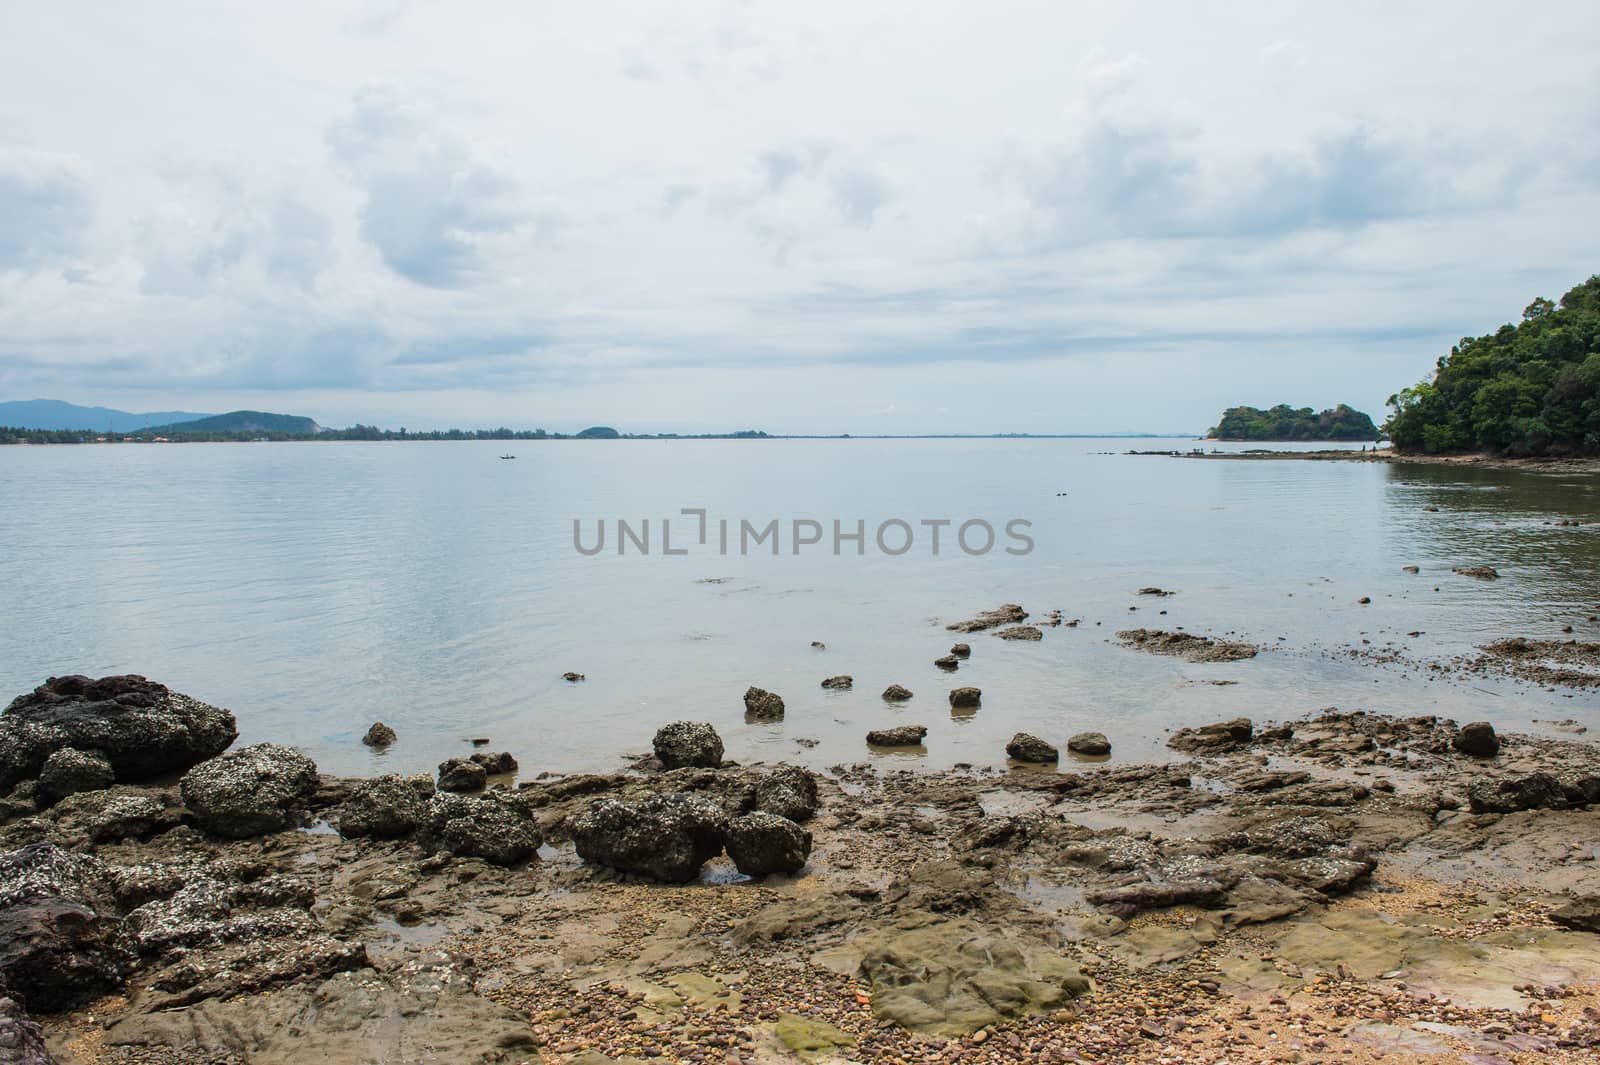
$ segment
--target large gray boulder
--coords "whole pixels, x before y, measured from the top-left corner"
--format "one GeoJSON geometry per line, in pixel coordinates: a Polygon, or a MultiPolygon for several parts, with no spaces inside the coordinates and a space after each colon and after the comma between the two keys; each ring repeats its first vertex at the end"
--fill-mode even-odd
{"type": "Polygon", "coordinates": [[[539,826],[524,806],[496,795],[465,795],[440,792],[429,801],[418,834],[418,842],[427,850],[465,858],[478,858],[495,865],[508,866],[533,858],[544,840],[539,826]]]}
{"type": "Polygon", "coordinates": [[[663,881],[682,883],[694,879],[705,862],[721,852],[729,818],[721,807],[703,796],[679,793],[653,795],[637,802],[603,798],[567,821],[578,855],[586,861],[663,881]]]}
{"type": "Polygon", "coordinates": [[[392,839],[408,836],[415,832],[424,820],[428,806],[426,799],[410,781],[399,775],[387,775],[359,783],[339,811],[337,828],[340,834],[347,838],[363,838],[392,839]]]}
{"type": "Polygon", "coordinates": [[[0,854],[0,979],[36,1008],[66,1009],[116,988],[122,981],[126,958],[115,941],[119,923],[106,870],[95,858],[78,855],[51,844],[37,844],[0,854]]]}
{"type": "Polygon", "coordinates": [[[716,768],[721,765],[724,749],[721,739],[711,724],[702,722],[676,721],[661,727],[654,736],[653,747],[656,755],[666,769],[689,767],[716,768]]]}
{"type": "Polygon", "coordinates": [[[783,699],[776,694],[751,685],[744,695],[744,702],[747,718],[754,720],[779,720],[785,716],[785,705],[783,699]]]}
{"type": "Polygon", "coordinates": [[[77,675],[51,678],[32,692],[16,698],[0,715],[0,795],[10,791],[19,781],[36,777],[51,753],[64,748],[100,751],[121,781],[129,781],[182,771],[225,750],[237,736],[236,720],[229,711],[202,702],[136,675],[112,676],[96,679],[77,675]]]}
{"type": "Polygon", "coordinates": [[[816,780],[812,773],[798,766],[782,766],[758,780],[754,790],[755,809],[797,822],[809,820],[816,814],[819,803],[816,780]]]}
{"type": "Polygon", "coordinates": [[[811,834],[789,819],[773,814],[758,811],[729,821],[725,839],[727,851],[741,873],[755,877],[778,873],[795,873],[804,866],[812,847],[811,834]]]}
{"type": "Polygon", "coordinates": [[[1007,744],[1005,749],[1008,756],[1018,761],[1030,763],[1053,763],[1059,761],[1059,752],[1057,748],[1038,737],[1025,733],[1018,732],[1007,744]]]}
{"type": "Polygon", "coordinates": [[[288,747],[269,742],[243,748],[202,763],[185,774],[180,783],[181,798],[203,828],[214,834],[232,838],[244,838],[283,830],[299,824],[318,785],[317,767],[311,759],[288,747]]]}
{"type": "Polygon", "coordinates": [[[438,787],[440,791],[457,792],[473,792],[482,790],[487,784],[488,771],[482,764],[467,758],[449,758],[438,766],[438,787]]]}
{"type": "Polygon", "coordinates": [[[82,792],[102,790],[111,786],[115,778],[114,771],[108,759],[98,751],[85,751],[69,747],[56,750],[46,758],[39,775],[39,798],[47,805],[53,804],[70,795],[82,792]]]}

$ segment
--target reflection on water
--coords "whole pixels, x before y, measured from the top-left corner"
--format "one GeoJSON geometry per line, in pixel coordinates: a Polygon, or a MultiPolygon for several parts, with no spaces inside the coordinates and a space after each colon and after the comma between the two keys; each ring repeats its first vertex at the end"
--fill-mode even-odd
{"type": "Polygon", "coordinates": [[[1169,729],[1246,714],[1264,720],[1332,706],[1486,719],[1515,729],[1538,717],[1600,727],[1594,694],[1549,693],[1484,678],[1456,684],[1348,658],[1347,647],[1393,648],[1414,660],[1458,654],[1497,636],[1599,639],[1600,479],[1421,465],[1201,461],[1121,455],[1127,441],[867,441],[546,442],[503,464],[493,443],[218,445],[0,448],[0,503],[9,525],[0,571],[13,622],[0,631],[0,693],[22,692],[54,673],[139,671],[238,712],[244,741],[283,740],[302,746],[331,772],[425,771],[482,735],[518,756],[524,773],[613,768],[668,719],[713,721],[734,760],[791,759],[820,766],[892,756],[865,748],[865,731],[916,722],[931,729],[916,765],[1004,765],[1004,741],[1023,730],[1060,745],[1075,731],[1106,732],[1117,762],[1163,756],[1169,729]],[[572,549],[572,521],[678,519],[684,507],[759,523],[949,519],[1028,520],[1036,548],[1027,556],[815,551],[719,555],[714,540],[684,556],[581,556],[572,549]],[[972,634],[973,657],[948,674],[931,664],[955,639],[942,625],[1006,601],[1083,620],[1031,644],[972,634]],[[1267,648],[1252,661],[1205,666],[1117,647],[1114,631],[1137,625],[1236,636],[1267,648]],[[740,696],[752,683],[782,694],[789,707],[781,723],[746,724],[740,696]],[[396,727],[401,740],[381,756],[358,742],[374,719],[396,727]],[[981,687],[982,707],[946,713],[949,689],[981,687]],[[885,704],[877,694],[894,682],[918,693],[905,704],[885,704]],[[1473,581],[1452,567],[1491,564],[1501,580],[1473,581]],[[855,690],[827,693],[819,681],[847,672],[855,690]],[[1177,591],[1160,600],[1134,594],[1148,584],[1177,591]]]}

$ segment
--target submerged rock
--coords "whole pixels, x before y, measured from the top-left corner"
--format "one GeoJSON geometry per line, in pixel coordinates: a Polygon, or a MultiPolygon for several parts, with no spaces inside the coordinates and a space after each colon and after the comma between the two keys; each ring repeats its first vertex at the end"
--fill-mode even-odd
{"type": "Polygon", "coordinates": [[[638,801],[600,799],[586,810],[569,818],[567,824],[579,856],[592,863],[669,882],[683,883],[696,878],[703,863],[721,852],[729,818],[720,806],[702,796],[682,793],[657,794],[638,801]]]}
{"type": "Polygon", "coordinates": [[[119,925],[105,868],[96,859],[72,853],[52,844],[36,844],[0,855],[0,978],[27,1001],[62,1010],[114,989],[121,983],[127,959],[115,940],[119,925]]]}
{"type": "Polygon", "coordinates": [[[1464,567],[1453,567],[1453,573],[1482,580],[1497,580],[1500,575],[1494,567],[1486,565],[1476,565],[1464,567]]]}
{"type": "Polygon", "coordinates": [[[799,822],[807,821],[815,815],[819,806],[818,790],[815,777],[808,770],[794,766],[781,766],[765,776],[756,783],[754,791],[755,809],[799,822]]]}
{"type": "Polygon", "coordinates": [[[372,724],[362,739],[362,744],[376,748],[382,748],[392,745],[397,739],[397,735],[391,727],[380,721],[372,724]]]}
{"type": "Polygon", "coordinates": [[[457,792],[469,792],[480,791],[486,786],[488,773],[485,767],[473,759],[463,758],[449,758],[438,766],[438,787],[440,791],[457,792]]]}
{"type": "Polygon", "coordinates": [[[1005,749],[1008,756],[1018,761],[1033,763],[1053,763],[1059,760],[1059,751],[1054,746],[1035,736],[1019,732],[1007,743],[1005,749]]]}
{"type": "Polygon", "coordinates": [[[1077,734],[1068,739],[1067,748],[1069,752],[1092,757],[1097,757],[1109,755],[1111,751],[1111,744],[1103,733],[1090,731],[1077,734]]]}
{"type": "Polygon", "coordinates": [[[52,678],[29,694],[18,697],[0,715],[0,793],[8,792],[17,782],[37,776],[51,752],[66,748],[98,751],[108,760],[119,780],[138,780],[162,774],[180,772],[227,749],[238,734],[232,713],[185,696],[138,675],[112,676],[97,679],[76,675],[52,678]]]}
{"type": "Polygon", "coordinates": [[[1004,604],[993,610],[987,611],[972,619],[947,625],[947,630],[964,633],[977,632],[1004,625],[1020,623],[1028,617],[1028,613],[1018,604],[1004,604]]]}
{"type": "Polygon", "coordinates": [[[740,872],[750,876],[763,876],[774,873],[795,873],[803,867],[813,846],[811,834],[789,819],[772,813],[758,811],[729,821],[725,839],[727,852],[740,872]]]}
{"type": "Polygon", "coordinates": [[[882,692],[882,700],[893,702],[903,702],[912,698],[913,694],[910,690],[898,684],[891,684],[882,692]]]}
{"type": "Polygon", "coordinates": [[[777,720],[784,718],[785,708],[783,699],[779,695],[751,685],[743,696],[747,717],[757,720],[777,720]]]}
{"type": "Polygon", "coordinates": [[[839,675],[824,679],[821,683],[821,687],[825,689],[836,690],[850,690],[853,686],[853,678],[848,675],[839,675]]]}
{"type": "Polygon", "coordinates": [[[46,804],[52,804],[72,794],[88,791],[102,790],[111,786],[115,778],[113,769],[108,759],[98,751],[85,751],[68,747],[53,751],[45,761],[39,776],[39,797],[46,804]]]}
{"type": "Polygon", "coordinates": [[[868,731],[866,738],[867,744],[888,747],[921,745],[928,732],[926,727],[918,725],[904,725],[888,729],[868,731]]]}
{"type": "Polygon", "coordinates": [[[1500,749],[1500,742],[1491,724],[1487,722],[1473,722],[1462,726],[1453,739],[1452,746],[1457,750],[1470,756],[1484,758],[1494,757],[1500,749]]]}
{"type": "Polygon", "coordinates": [[[993,634],[998,638],[1005,640],[1038,641],[1042,639],[1042,631],[1034,626],[1023,625],[1003,629],[993,634]]]}
{"type": "Polygon", "coordinates": [[[981,699],[981,689],[974,687],[959,687],[952,690],[949,694],[949,703],[952,708],[970,708],[979,706],[981,699]]]}
{"type": "Polygon", "coordinates": [[[956,656],[952,654],[941,657],[934,660],[934,664],[939,668],[948,671],[954,671],[958,669],[960,664],[960,659],[956,656]]]}
{"type": "Polygon", "coordinates": [[[396,775],[387,775],[359,783],[339,810],[336,823],[339,833],[346,838],[363,838],[393,839],[412,835],[423,822],[427,809],[426,799],[407,778],[396,775]]]}
{"type": "Polygon", "coordinates": [[[417,842],[425,849],[465,858],[478,858],[495,865],[508,866],[534,857],[543,842],[543,834],[527,809],[520,804],[493,794],[479,796],[439,793],[427,803],[417,842]]]}
{"type": "Polygon", "coordinates": [[[202,827],[219,836],[242,838],[284,830],[300,823],[318,786],[317,767],[311,759],[287,746],[264,742],[214,758],[191,769],[182,779],[179,787],[184,801],[202,827]]]}
{"type": "Polygon", "coordinates": [[[719,735],[711,724],[703,722],[679,721],[661,727],[654,736],[653,745],[656,756],[667,770],[686,767],[717,768],[722,762],[724,747],[719,735]]]}
{"type": "Polygon", "coordinates": [[[1120,631],[1116,634],[1119,641],[1126,646],[1151,653],[1179,657],[1192,662],[1230,662],[1253,658],[1258,654],[1258,648],[1251,644],[1195,635],[1190,633],[1141,628],[1120,631]]]}
{"type": "Polygon", "coordinates": [[[971,656],[971,648],[969,644],[965,643],[954,643],[950,649],[949,654],[959,659],[965,659],[971,656]]]}

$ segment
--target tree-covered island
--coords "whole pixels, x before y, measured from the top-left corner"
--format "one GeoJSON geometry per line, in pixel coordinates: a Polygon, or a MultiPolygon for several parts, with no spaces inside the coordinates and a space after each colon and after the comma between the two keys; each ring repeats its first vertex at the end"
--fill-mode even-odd
{"type": "Polygon", "coordinates": [[[1377,441],[1382,434],[1369,415],[1342,404],[1318,413],[1309,408],[1292,408],[1284,403],[1267,410],[1246,406],[1233,407],[1225,411],[1218,425],[1209,430],[1207,437],[1222,440],[1261,441],[1377,441]]]}

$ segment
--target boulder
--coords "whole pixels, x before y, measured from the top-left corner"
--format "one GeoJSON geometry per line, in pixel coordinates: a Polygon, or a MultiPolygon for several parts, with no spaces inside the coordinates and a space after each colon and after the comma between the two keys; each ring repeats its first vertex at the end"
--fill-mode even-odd
{"type": "Polygon", "coordinates": [[[109,843],[148,836],[156,832],[176,827],[181,823],[182,811],[177,807],[170,807],[151,795],[130,792],[116,795],[85,795],[82,801],[92,801],[94,805],[83,813],[83,822],[91,840],[98,843],[109,843]]]}
{"type": "Polygon", "coordinates": [[[1007,744],[1005,749],[1008,756],[1018,761],[1033,763],[1053,763],[1059,760],[1059,752],[1056,747],[1035,736],[1018,732],[1007,744]]]}
{"type": "Polygon", "coordinates": [[[397,740],[397,735],[391,727],[380,721],[371,725],[362,739],[362,743],[370,747],[383,748],[390,746],[397,740]]]}
{"type": "Polygon", "coordinates": [[[958,659],[965,659],[971,656],[971,648],[969,644],[963,643],[955,643],[950,649],[949,654],[958,659]]]}
{"type": "Polygon", "coordinates": [[[1042,640],[1042,631],[1035,626],[1024,625],[1001,629],[993,635],[1003,640],[1024,641],[1034,642],[1042,640]]]}
{"type": "Polygon", "coordinates": [[[1562,927],[1572,930],[1600,933],[1600,895],[1591,894],[1573,899],[1552,910],[1549,915],[1552,921],[1562,927]]]}
{"type": "Polygon", "coordinates": [[[243,838],[284,830],[299,824],[318,785],[317,767],[311,759],[287,746],[263,742],[203,762],[186,773],[180,783],[181,797],[201,827],[214,834],[232,838],[243,838]]]}
{"type": "Polygon", "coordinates": [[[794,766],[782,766],[757,781],[754,792],[755,809],[797,822],[803,822],[814,816],[819,806],[818,791],[815,777],[807,770],[794,766]]]}
{"type": "Polygon", "coordinates": [[[744,703],[747,717],[756,720],[778,720],[784,718],[785,708],[783,699],[774,693],[753,686],[748,688],[744,696],[744,703]]]}
{"type": "Polygon", "coordinates": [[[882,692],[882,697],[885,701],[896,702],[907,701],[913,697],[913,692],[898,684],[891,684],[882,692]]]}
{"type": "Polygon", "coordinates": [[[1181,728],[1169,738],[1168,746],[1177,750],[1196,753],[1213,753],[1229,751],[1249,744],[1254,735],[1253,724],[1249,718],[1240,717],[1229,721],[1214,723],[1194,728],[1181,728]]]}
{"type": "Polygon", "coordinates": [[[1509,813],[1522,810],[1547,808],[1556,809],[1565,808],[1568,804],[1565,790],[1559,781],[1543,771],[1525,774],[1477,781],[1468,786],[1468,796],[1471,812],[1476,813],[1509,813]]]}
{"type": "Polygon", "coordinates": [[[134,674],[93,679],[82,676],[53,677],[32,692],[17,698],[0,714],[0,795],[10,791],[19,781],[37,776],[49,754],[64,747],[99,751],[110,763],[118,779],[126,781],[179,772],[225,751],[238,734],[231,712],[206,704],[134,674]]]}
{"type": "Polygon", "coordinates": [[[478,752],[471,755],[469,760],[483,767],[487,775],[508,775],[517,772],[519,765],[514,756],[508,752],[478,752]]]}
{"type": "Polygon", "coordinates": [[[1109,755],[1111,751],[1111,744],[1103,733],[1090,731],[1077,734],[1068,739],[1067,748],[1069,752],[1092,757],[1097,757],[1109,755]]]}
{"type": "Polygon", "coordinates": [[[1462,726],[1452,740],[1452,746],[1458,751],[1473,757],[1486,758],[1494,757],[1500,749],[1500,742],[1491,724],[1487,722],[1473,722],[1462,726]]]}
{"type": "Polygon", "coordinates": [[[393,839],[412,835],[422,823],[428,809],[427,801],[410,780],[399,775],[386,775],[359,783],[339,810],[336,822],[339,834],[347,838],[364,838],[393,839]]]}
{"type": "Polygon", "coordinates": [[[664,767],[669,770],[686,767],[716,768],[721,765],[724,749],[721,739],[711,723],[679,721],[662,726],[656,733],[653,742],[654,751],[664,767]]]}
{"type": "Polygon", "coordinates": [[[821,683],[821,688],[832,690],[850,690],[853,685],[853,678],[848,675],[839,675],[824,679],[821,683]]]}
{"type": "Polygon", "coordinates": [[[804,866],[812,847],[812,835],[788,818],[760,811],[735,818],[729,822],[725,839],[727,852],[741,873],[755,877],[776,873],[795,873],[804,866]]]}
{"type": "Polygon", "coordinates": [[[11,993],[4,980],[0,978],[0,1060],[9,1065],[54,1065],[54,1061],[45,1046],[42,1030],[29,1017],[18,998],[11,993]]]}
{"type": "Polygon", "coordinates": [[[52,844],[37,844],[0,854],[0,978],[26,1001],[56,1009],[70,1008],[116,988],[121,982],[127,959],[115,940],[119,925],[106,871],[95,858],[74,854],[52,844]]]}
{"type": "Polygon", "coordinates": [[[484,766],[471,759],[461,758],[450,758],[438,765],[438,787],[440,791],[457,792],[469,792],[480,791],[486,786],[488,773],[484,766]]]}
{"type": "Polygon", "coordinates": [[[457,857],[481,859],[495,865],[509,866],[534,857],[543,842],[543,833],[525,806],[493,794],[480,796],[439,793],[426,806],[423,822],[418,831],[418,842],[425,850],[448,853],[457,857]]]}
{"type": "Polygon", "coordinates": [[[927,727],[916,725],[905,725],[888,729],[868,731],[866,739],[869,745],[891,747],[900,746],[916,746],[921,745],[928,731],[927,727]]]}
{"type": "Polygon", "coordinates": [[[573,671],[569,671],[562,674],[564,680],[570,683],[577,683],[586,680],[585,674],[573,671]]]}
{"type": "Polygon", "coordinates": [[[114,784],[115,775],[109,760],[98,751],[86,751],[68,747],[56,750],[46,758],[39,775],[39,797],[45,805],[53,804],[69,795],[80,792],[102,790],[114,784]]]}
{"type": "Polygon", "coordinates": [[[935,659],[933,663],[939,668],[946,671],[954,671],[958,669],[960,664],[960,659],[955,655],[951,654],[935,659]]]}
{"type": "Polygon", "coordinates": [[[703,796],[681,793],[656,794],[635,802],[602,798],[566,822],[579,856],[588,862],[662,881],[684,883],[696,878],[703,863],[721,852],[729,819],[721,807],[703,796]]]}
{"type": "Polygon", "coordinates": [[[981,690],[975,687],[960,687],[952,690],[949,694],[949,703],[952,708],[974,708],[980,706],[981,690]]]}

